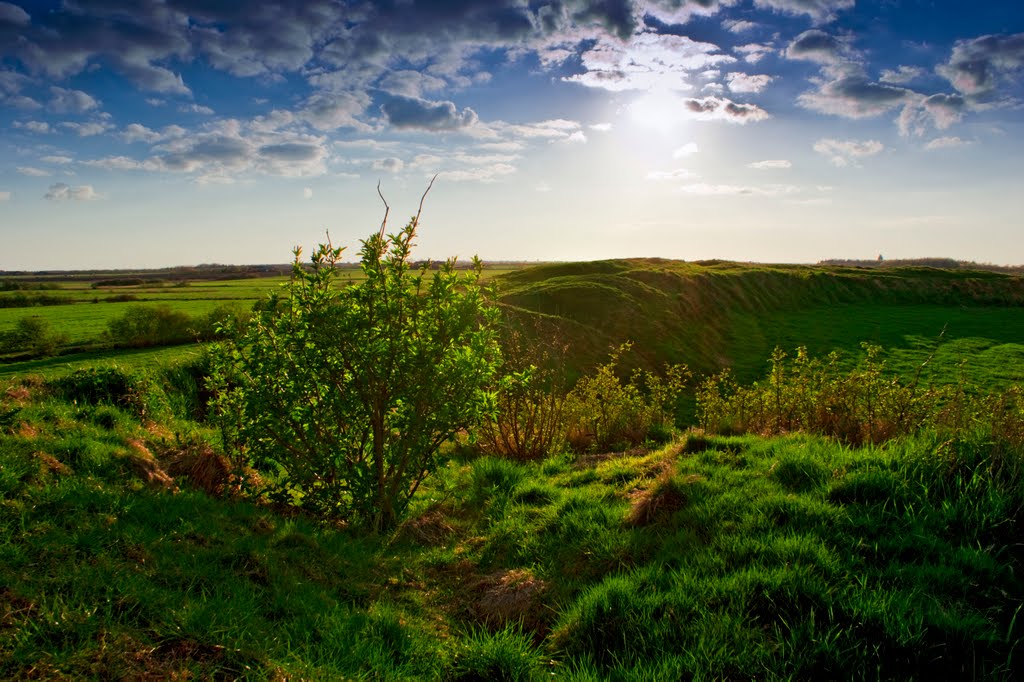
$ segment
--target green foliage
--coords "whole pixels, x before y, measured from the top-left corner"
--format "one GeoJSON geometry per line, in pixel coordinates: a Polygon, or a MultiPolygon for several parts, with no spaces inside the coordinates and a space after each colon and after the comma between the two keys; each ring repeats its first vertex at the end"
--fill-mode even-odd
{"type": "Polygon", "coordinates": [[[13,330],[0,334],[0,354],[15,353],[27,353],[36,357],[53,355],[67,340],[66,336],[52,329],[46,319],[36,316],[24,316],[17,321],[13,330]]]}
{"type": "Polygon", "coordinates": [[[46,382],[50,390],[63,399],[77,404],[92,405],[108,404],[124,408],[134,412],[139,416],[145,416],[150,398],[148,381],[142,376],[113,367],[103,368],[82,369],[46,382]]]}
{"type": "Polygon", "coordinates": [[[422,480],[434,467],[439,446],[478,422],[494,403],[486,391],[500,359],[494,326],[497,311],[486,303],[480,283],[480,263],[471,271],[458,271],[452,259],[433,272],[412,270],[409,261],[416,225],[415,219],[396,235],[373,235],[362,243],[361,260],[365,280],[344,288],[334,285],[341,249],[323,244],[313,253],[310,268],[301,267],[297,248],[293,276],[284,296],[274,297],[234,342],[222,346],[213,370],[222,392],[221,411],[251,462],[259,469],[280,473],[281,492],[315,513],[349,519],[382,531],[396,524],[422,480]]]}
{"type": "Polygon", "coordinates": [[[134,305],[128,308],[123,315],[108,322],[107,338],[114,344],[123,347],[146,347],[190,342],[195,340],[195,335],[192,329],[194,320],[186,313],[174,309],[167,305],[153,306],[134,305]]]}
{"type": "Polygon", "coordinates": [[[612,352],[608,362],[598,367],[594,374],[582,377],[566,398],[566,437],[569,444],[578,452],[591,450],[606,451],[620,447],[640,444],[655,434],[670,434],[673,428],[676,402],[689,377],[687,367],[680,365],[666,366],[664,376],[636,369],[628,382],[623,382],[616,373],[621,355],[632,347],[628,342],[612,352]]]}
{"type": "Polygon", "coordinates": [[[552,453],[563,447],[565,424],[565,375],[563,367],[566,351],[565,346],[551,341],[543,342],[535,329],[528,336],[514,320],[506,317],[502,328],[503,374],[496,387],[496,410],[493,418],[482,423],[478,432],[484,451],[523,460],[539,459],[552,453]]]}
{"type": "Polygon", "coordinates": [[[1024,417],[1021,412],[1022,398],[1019,386],[986,395],[965,383],[922,387],[916,377],[909,381],[887,372],[882,348],[864,342],[861,361],[851,369],[845,369],[836,351],[822,359],[811,359],[805,348],[799,348],[792,360],[778,348],[772,355],[767,379],[742,387],[726,372],[706,379],[697,390],[698,414],[702,428],[714,433],[747,433],[777,434],[795,431],[807,431],[835,437],[852,444],[879,443],[932,428],[957,436],[980,429],[1016,447],[1024,441],[1024,417]]]}

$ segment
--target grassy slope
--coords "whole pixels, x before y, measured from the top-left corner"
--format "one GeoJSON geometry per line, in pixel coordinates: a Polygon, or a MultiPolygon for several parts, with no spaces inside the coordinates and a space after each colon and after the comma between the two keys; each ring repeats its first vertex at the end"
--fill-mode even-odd
{"type": "MultiPolygon", "coordinates": [[[[131,462],[140,442],[159,454],[174,451],[175,435],[200,428],[156,409],[165,426],[144,423],[115,407],[73,405],[16,387],[0,396],[0,677],[190,677],[437,679],[669,679],[1017,678],[1024,676],[1022,516],[1019,454],[994,452],[983,442],[943,443],[925,438],[884,449],[849,449],[812,437],[695,439],[649,454],[520,465],[489,459],[451,459],[425,484],[406,527],[392,538],[369,539],[238,500],[216,500],[182,486],[178,494],[145,486],[131,462]]],[[[865,274],[857,270],[619,261],[540,268],[506,275],[501,284],[505,303],[544,313],[573,341],[573,361],[582,366],[600,360],[611,343],[632,338],[645,364],[674,359],[708,371],[733,362],[748,379],[756,375],[773,344],[852,349],[864,338],[887,344],[892,364],[908,372],[929,354],[940,329],[950,326],[932,364],[947,379],[963,353],[992,387],[1021,380],[1021,279],[916,271],[865,274]]]]}
{"type": "Polygon", "coordinates": [[[765,359],[776,344],[791,349],[800,343],[821,354],[837,348],[855,351],[861,340],[910,351],[901,361],[908,366],[923,361],[945,328],[944,340],[982,338],[999,347],[990,354],[1019,355],[1024,334],[1024,278],[985,272],[940,271],[928,268],[901,268],[885,271],[813,266],[761,266],[721,262],[703,264],[651,259],[635,259],[543,266],[513,273],[500,278],[501,299],[513,313],[549,320],[572,345],[571,362],[575,369],[598,363],[612,346],[630,339],[636,343],[640,365],[656,366],[665,361],[686,363],[697,372],[712,372],[731,366],[742,380],[752,380],[763,371],[765,359]]]}
{"type": "Polygon", "coordinates": [[[43,395],[39,388],[14,387],[2,397],[0,439],[0,678],[185,677],[432,679],[711,679],[1018,678],[1024,671],[1020,530],[1023,492],[978,444],[921,440],[885,450],[850,450],[814,437],[689,439],[656,452],[519,465],[503,460],[453,458],[428,480],[405,527],[391,538],[368,538],[240,501],[218,500],[182,485],[180,492],[148,487],[139,478],[140,443],[162,456],[176,450],[173,435],[112,406],[75,406],[43,395]]]}

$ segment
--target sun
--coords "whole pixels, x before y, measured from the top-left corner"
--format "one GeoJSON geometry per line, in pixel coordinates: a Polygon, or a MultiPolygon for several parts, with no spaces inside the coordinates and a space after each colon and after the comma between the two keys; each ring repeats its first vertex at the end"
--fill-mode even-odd
{"type": "Polygon", "coordinates": [[[645,93],[630,103],[627,108],[629,118],[635,126],[663,134],[669,134],[683,122],[681,98],[669,91],[662,90],[645,93]]]}

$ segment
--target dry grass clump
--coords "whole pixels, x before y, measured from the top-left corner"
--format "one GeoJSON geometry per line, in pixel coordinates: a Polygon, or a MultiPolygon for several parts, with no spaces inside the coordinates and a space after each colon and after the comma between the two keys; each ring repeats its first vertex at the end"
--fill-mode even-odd
{"type": "Polygon", "coordinates": [[[179,445],[162,453],[161,458],[168,473],[177,479],[185,479],[194,487],[212,496],[220,496],[238,491],[243,478],[236,474],[228,458],[215,452],[207,443],[194,442],[179,445]]]}
{"type": "Polygon", "coordinates": [[[689,501],[688,487],[702,478],[696,474],[680,479],[673,476],[671,467],[667,467],[649,488],[638,491],[631,496],[632,502],[631,508],[625,520],[627,525],[638,527],[650,525],[660,518],[664,518],[685,507],[689,501]]]}
{"type": "Polygon", "coordinates": [[[454,533],[454,527],[448,523],[449,510],[439,507],[432,507],[422,514],[414,518],[409,519],[402,524],[399,533],[400,537],[406,537],[421,545],[428,546],[437,546],[442,544],[454,533]]]}
{"type": "Polygon", "coordinates": [[[544,581],[536,577],[527,569],[501,570],[482,577],[473,587],[473,591],[479,595],[473,604],[472,611],[476,618],[490,626],[499,628],[510,623],[521,623],[525,629],[538,631],[543,625],[543,617],[541,597],[547,586],[544,581]]]}
{"type": "Polygon", "coordinates": [[[136,476],[149,486],[169,489],[174,487],[174,479],[165,471],[149,449],[140,440],[128,440],[131,451],[127,456],[129,466],[136,476]]]}

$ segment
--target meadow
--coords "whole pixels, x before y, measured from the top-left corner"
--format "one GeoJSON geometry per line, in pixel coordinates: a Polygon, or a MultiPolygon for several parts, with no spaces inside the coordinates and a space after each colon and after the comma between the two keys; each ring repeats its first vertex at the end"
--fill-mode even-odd
{"type": "MultiPolygon", "coordinates": [[[[555,365],[568,387],[607,359],[610,348],[632,340],[619,370],[660,370],[666,362],[685,362],[696,376],[678,404],[677,430],[613,448],[558,446],[529,461],[518,461],[465,438],[447,449],[396,531],[377,536],[339,522],[324,522],[257,496],[259,481],[233,469],[202,393],[203,346],[97,351],[70,364],[70,356],[9,363],[0,384],[0,678],[502,679],[506,680],[799,679],[1020,679],[1024,674],[1024,553],[1019,539],[1024,518],[1024,280],[1010,275],[911,268],[880,272],[843,267],[758,266],[645,260],[552,265],[506,272],[495,279],[506,322],[527,334],[527,345],[562,349],[555,365]],[[899,434],[863,443],[804,430],[695,429],[699,383],[728,368],[740,386],[758,386],[769,406],[773,386],[782,384],[771,350],[778,345],[792,357],[800,345],[815,359],[837,349],[842,356],[816,386],[832,387],[833,409],[856,408],[854,391],[865,385],[900,388],[905,404],[883,407],[902,416],[904,406],[934,411],[899,434]],[[885,347],[873,364],[864,365],[864,341],[885,347]],[[950,422],[949,406],[959,400],[965,411],[950,422]]],[[[253,290],[268,282],[209,284],[214,291],[253,290]]],[[[85,302],[51,309],[115,307],[85,302]]],[[[806,380],[789,364],[785,381],[806,380]]]]}

